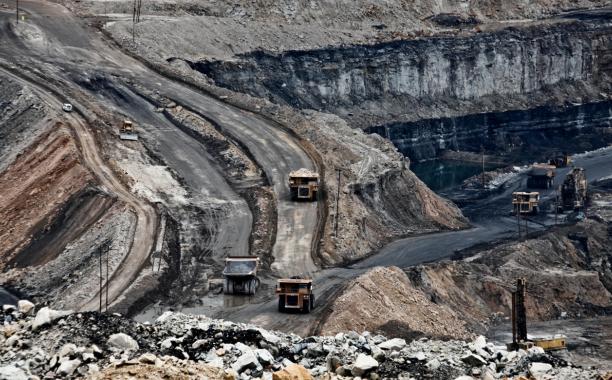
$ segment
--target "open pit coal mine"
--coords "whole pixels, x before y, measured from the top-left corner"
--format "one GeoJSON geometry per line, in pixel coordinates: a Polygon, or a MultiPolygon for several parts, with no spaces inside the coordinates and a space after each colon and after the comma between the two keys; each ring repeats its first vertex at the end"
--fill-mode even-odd
{"type": "Polygon", "coordinates": [[[315,0],[244,2],[64,0],[60,2],[24,0],[0,5],[0,380],[69,379],[217,379],[229,380],[392,379],[491,380],[612,379],[612,7],[600,0],[418,2],[355,0],[353,4],[315,0]]]}

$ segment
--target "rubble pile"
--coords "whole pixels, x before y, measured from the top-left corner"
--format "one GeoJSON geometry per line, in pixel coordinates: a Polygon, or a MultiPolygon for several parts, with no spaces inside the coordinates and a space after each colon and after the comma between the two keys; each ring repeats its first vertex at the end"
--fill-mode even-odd
{"type": "Polygon", "coordinates": [[[359,334],[355,332],[339,333],[334,336],[315,336],[304,338],[295,335],[267,331],[256,326],[170,312],[165,313],[153,324],[141,324],[117,314],[83,313],[51,310],[47,307],[37,308],[30,302],[22,300],[16,305],[4,305],[0,338],[0,379],[59,378],[83,377],[101,379],[105,378],[152,377],[231,379],[295,379],[360,377],[369,379],[400,378],[492,379],[528,375],[538,378],[593,378],[597,372],[578,368],[535,347],[527,351],[508,352],[505,348],[494,345],[481,336],[471,342],[431,340],[424,338],[410,342],[400,338],[390,339],[366,332],[359,334]]]}

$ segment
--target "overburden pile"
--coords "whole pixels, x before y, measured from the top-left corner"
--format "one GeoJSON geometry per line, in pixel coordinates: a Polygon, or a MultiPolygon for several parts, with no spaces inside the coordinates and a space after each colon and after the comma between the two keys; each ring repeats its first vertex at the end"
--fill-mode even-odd
{"type": "Polygon", "coordinates": [[[526,351],[508,352],[505,347],[496,346],[481,336],[471,342],[430,340],[425,338],[408,342],[401,338],[389,339],[380,335],[351,332],[328,336],[314,336],[303,338],[296,335],[268,331],[255,326],[166,311],[155,323],[141,324],[118,314],[84,313],[52,310],[47,307],[37,308],[30,302],[23,300],[16,305],[4,305],[0,338],[0,379],[63,378],[169,378],[252,379],[309,379],[314,378],[335,379],[356,377],[374,379],[384,378],[491,379],[524,376],[539,378],[558,378],[589,379],[598,375],[595,371],[579,368],[536,347],[526,351]]]}

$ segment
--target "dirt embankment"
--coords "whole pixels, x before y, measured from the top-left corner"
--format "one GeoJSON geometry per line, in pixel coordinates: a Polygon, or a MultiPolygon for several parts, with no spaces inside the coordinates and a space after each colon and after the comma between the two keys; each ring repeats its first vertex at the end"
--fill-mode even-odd
{"type": "Polygon", "coordinates": [[[375,135],[367,135],[352,129],[341,118],[316,112],[309,112],[304,115],[299,115],[287,108],[279,108],[279,114],[287,125],[292,125],[299,135],[312,143],[320,154],[325,167],[326,200],[329,213],[325,227],[324,241],[321,252],[324,263],[335,264],[356,260],[381,247],[385,242],[397,237],[449,229],[459,229],[467,227],[467,222],[455,205],[435,194],[409,170],[409,164],[391,143],[375,135]],[[340,190],[338,198],[338,170],[340,170],[340,190]]]}
{"type": "Polygon", "coordinates": [[[356,279],[339,298],[334,301],[330,308],[330,316],[322,327],[320,333],[324,335],[329,335],[352,330],[361,332],[366,331],[394,336],[401,336],[405,338],[415,338],[421,335],[467,339],[471,335],[468,331],[460,313],[445,305],[439,305],[435,303],[423,292],[415,288],[403,271],[396,267],[377,267],[356,279]]]}
{"type": "MultiPolygon", "coordinates": [[[[377,331],[392,325],[396,335],[408,335],[421,334],[437,336],[445,334],[460,337],[467,332],[481,332],[493,321],[510,317],[511,293],[517,278],[527,278],[527,311],[529,320],[546,320],[569,317],[574,318],[612,312],[612,236],[608,222],[597,217],[570,227],[560,227],[539,237],[520,242],[511,242],[477,252],[467,259],[424,265],[407,269],[405,274],[393,268],[377,268],[358,278],[332,306],[333,311],[321,326],[324,332],[355,328],[362,330],[377,331]],[[434,310],[425,313],[421,310],[434,310]],[[404,321],[403,325],[395,321],[404,321]]],[[[605,206],[610,207],[611,196],[605,206]]]]}
{"type": "Polygon", "coordinates": [[[29,148],[22,153],[0,176],[0,237],[0,269],[4,269],[8,263],[18,255],[20,250],[30,242],[33,236],[46,229],[65,203],[76,194],[82,191],[93,179],[81,161],[76,144],[68,129],[57,123],[54,129],[44,134],[29,148]]]}

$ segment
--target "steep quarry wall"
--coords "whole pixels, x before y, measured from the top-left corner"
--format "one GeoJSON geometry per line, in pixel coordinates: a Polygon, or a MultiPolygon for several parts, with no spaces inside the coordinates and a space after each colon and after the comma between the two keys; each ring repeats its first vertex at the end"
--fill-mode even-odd
{"type": "Polygon", "coordinates": [[[611,122],[611,103],[608,98],[612,90],[612,24],[609,17],[575,15],[576,19],[561,19],[510,27],[477,34],[404,40],[368,46],[355,46],[273,54],[262,51],[239,55],[233,61],[200,61],[191,63],[191,67],[209,76],[219,85],[293,107],[313,109],[334,113],[344,118],[353,126],[361,127],[392,140],[401,152],[416,160],[433,158],[446,149],[479,151],[481,143],[498,152],[530,141],[533,137],[521,138],[520,133],[534,130],[609,127],[611,122]]]}
{"type": "Polygon", "coordinates": [[[358,113],[376,116],[418,118],[418,107],[430,103],[442,104],[447,100],[458,104],[463,101],[473,102],[484,97],[518,95],[544,90],[548,86],[577,82],[596,83],[607,77],[612,57],[612,26],[609,22],[597,21],[561,22],[555,24],[506,29],[463,37],[443,37],[406,40],[370,46],[354,46],[343,48],[306,51],[289,51],[282,54],[270,54],[263,52],[239,55],[235,61],[194,62],[193,67],[211,77],[219,85],[301,108],[311,108],[341,114],[358,113]]]}
{"type": "MultiPolygon", "coordinates": [[[[547,145],[570,152],[577,149],[592,150],[605,146],[612,142],[612,134],[609,129],[612,125],[612,101],[607,100],[585,104],[562,106],[543,106],[525,110],[471,114],[465,116],[425,119],[409,122],[396,122],[378,126],[369,127],[365,130],[370,133],[376,133],[392,141],[403,154],[414,160],[419,160],[437,157],[443,150],[468,151],[480,151],[481,147],[499,156],[519,151],[526,146],[539,145],[542,149],[547,145]],[[577,146],[575,138],[579,134],[584,146],[577,146]]],[[[523,157],[529,159],[529,152],[523,152],[523,157]]]]}

